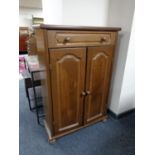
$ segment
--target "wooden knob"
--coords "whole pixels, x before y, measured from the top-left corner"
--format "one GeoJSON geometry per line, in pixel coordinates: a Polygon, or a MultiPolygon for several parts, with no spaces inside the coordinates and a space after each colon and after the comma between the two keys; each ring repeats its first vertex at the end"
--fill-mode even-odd
{"type": "Polygon", "coordinates": [[[81,94],[82,96],[86,96],[86,92],[82,91],[81,94]]]}
{"type": "Polygon", "coordinates": [[[72,39],[70,37],[66,37],[64,40],[64,43],[68,42],[72,39]]]}
{"type": "Polygon", "coordinates": [[[105,37],[102,37],[101,40],[101,42],[103,42],[107,41],[105,37]]]}
{"type": "Polygon", "coordinates": [[[86,94],[89,95],[92,93],[90,91],[86,91],[86,94]]]}

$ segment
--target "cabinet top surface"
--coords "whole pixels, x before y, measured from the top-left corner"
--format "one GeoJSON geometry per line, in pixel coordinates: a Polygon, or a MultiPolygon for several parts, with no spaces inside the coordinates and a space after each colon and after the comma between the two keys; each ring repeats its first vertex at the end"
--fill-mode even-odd
{"type": "Polygon", "coordinates": [[[64,25],[53,25],[42,24],[38,25],[34,25],[33,27],[35,28],[39,28],[51,30],[77,30],[81,31],[79,30],[94,31],[119,31],[122,29],[119,27],[98,27],[94,26],[96,27],[92,26],[78,26],[64,25]]]}

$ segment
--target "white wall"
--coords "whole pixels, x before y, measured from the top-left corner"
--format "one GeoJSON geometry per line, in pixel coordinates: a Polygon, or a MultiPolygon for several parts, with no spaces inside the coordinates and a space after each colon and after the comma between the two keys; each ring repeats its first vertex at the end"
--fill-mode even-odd
{"type": "Polygon", "coordinates": [[[43,14],[42,9],[30,8],[21,8],[20,6],[19,11],[19,26],[23,26],[30,27],[32,26],[32,15],[38,17],[43,17],[43,14]]]}
{"type": "Polygon", "coordinates": [[[108,7],[109,1],[107,0],[43,0],[42,2],[43,6],[44,18],[45,24],[52,24],[71,25],[75,25],[94,26],[105,26],[107,25],[108,11],[108,7]]]}
{"type": "Polygon", "coordinates": [[[135,106],[135,78],[134,80],[135,76],[135,64],[134,53],[135,55],[134,51],[135,47],[134,42],[134,35],[135,31],[134,26],[134,19],[133,21],[131,33],[130,39],[129,46],[125,68],[123,80],[121,92],[119,104],[119,112],[117,113],[121,113],[123,112],[134,108],[135,106]]]}
{"type": "Polygon", "coordinates": [[[62,23],[63,19],[63,0],[42,0],[43,9],[44,21],[45,24],[56,24],[54,25],[64,24],[62,23]]]}
{"type": "Polygon", "coordinates": [[[63,24],[68,25],[76,25],[93,26],[105,26],[107,25],[108,11],[108,4],[109,4],[108,0],[63,0],[63,24]]]}
{"type": "MultiPolygon", "coordinates": [[[[118,42],[116,50],[115,57],[114,65],[112,79],[110,92],[109,103],[109,109],[115,113],[116,114],[120,114],[120,112],[124,112],[128,110],[133,108],[133,106],[127,102],[124,102],[124,106],[126,104],[125,108],[121,108],[121,105],[123,105],[123,101],[122,99],[120,104],[120,98],[122,90],[122,86],[124,91],[123,82],[123,80],[124,76],[128,76],[129,75],[125,75],[125,68],[127,57],[128,56],[127,53],[131,51],[128,51],[128,47],[130,38],[131,28],[133,19],[134,9],[134,0],[110,0],[109,3],[109,9],[108,26],[118,26],[122,28],[122,30],[119,34],[118,42]]],[[[131,96],[132,99],[130,100],[133,100],[133,96],[131,96]]],[[[130,71],[133,73],[134,71],[135,70],[130,71]]],[[[126,79],[125,82],[128,82],[126,79]]]]}

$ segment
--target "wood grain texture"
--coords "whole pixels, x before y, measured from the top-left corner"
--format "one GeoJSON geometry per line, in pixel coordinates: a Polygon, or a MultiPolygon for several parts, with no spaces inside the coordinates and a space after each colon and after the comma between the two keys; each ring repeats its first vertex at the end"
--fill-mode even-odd
{"type": "Polygon", "coordinates": [[[47,31],[48,37],[48,46],[51,48],[68,47],[73,47],[84,46],[82,47],[91,46],[97,46],[110,45],[114,45],[115,43],[115,32],[106,32],[100,31],[102,32],[94,31],[93,32],[87,31],[59,31],[49,30],[47,31]]]}
{"type": "Polygon", "coordinates": [[[107,118],[107,106],[108,94],[110,86],[110,82],[112,71],[112,64],[114,56],[114,52],[116,44],[118,31],[122,28],[98,27],[63,26],[49,25],[40,25],[35,28],[35,32],[37,47],[37,54],[38,54],[40,63],[44,65],[46,69],[45,74],[45,79],[41,81],[44,87],[43,91],[46,97],[44,101],[46,114],[46,121],[48,129],[49,139],[53,141],[54,139],[65,135],[89,125],[97,122],[107,118]]]}
{"type": "Polygon", "coordinates": [[[85,101],[85,123],[88,123],[106,115],[106,111],[107,87],[108,87],[107,83],[109,83],[111,67],[112,60],[113,46],[108,46],[106,47],[90,47],[88,48],[87,61],[87,65],[86,84],[86,92],[88,92],[88,94],[85,101]]]}
{"type": "Polygon", "coordinates": [[[52,89],[53,106],[54,110],[54,124],[55,132],[56,134],[78,127],[82,125],[83,111],[83,97],[80,93],[84,90],[85,68],[85,59],[86,49],[84,48],[68,48],[64,49],[51,49],[50,52],[51,69],[52,89]]]}
{"type": "Polygon", "coordinates": [[[35,34],[37,49],[37,53],[40,65],[42,65],[44,67],[45,71],[40,73],[44,74],[41,76],[44,77],[44,79],[42,78],[41,82],[42,84],[42,92],[44,105],[45,117],[47,123],[51,131],[52,135],[54,135],[53,118],[52,96],[50,95],[52,94],[51,89],[51,85],[50,70],[49,59],[49,55],[47,41],[47,35],[45,30],[41,29],[35,29],[35,34]]]}
{"type": "Polygon", "coordinates": [[[94,124],[95,123],[99,122],[100,121],[104,122],[107,121],[108,116],[107,115],[102,117],[101,117],[98,119],[97,119],[94,121],[88,124],[86,124],[82,126],[80,126],[76,128],[66,131],[57,135],[51,136],[51,132],[49,128],[48,127],[47,123],[45,122],[44,121],[46,131],[48,136],[48,140],[50,144],[50,140],[51,141],[55,140],[61,137],[76,131],[84,128],[94,124]]]}

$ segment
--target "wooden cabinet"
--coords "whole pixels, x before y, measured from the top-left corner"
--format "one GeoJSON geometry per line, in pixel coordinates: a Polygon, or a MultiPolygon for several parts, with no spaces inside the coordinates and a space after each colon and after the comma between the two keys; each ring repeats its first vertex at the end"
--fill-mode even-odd
{"type": "Polygon", "coordinates": [[[45,79],[42,81],[44,94],[46,94],[44,97],[45,110],[46,116],[45,124],[49,138],[49,142],[55,140],[55,139],[89,125],[96,122],[104,120],[107,118],[107,103],[108,95],[110,84],[112,65],[117,38],[117,34],[120,28],[84,27],[53,26],[47,25],[40,25],[39,27],[35,27],[35,31],[37,47],[37,51],[41,65],[44,65],[45,69],[44,75],[45,79]]]}

